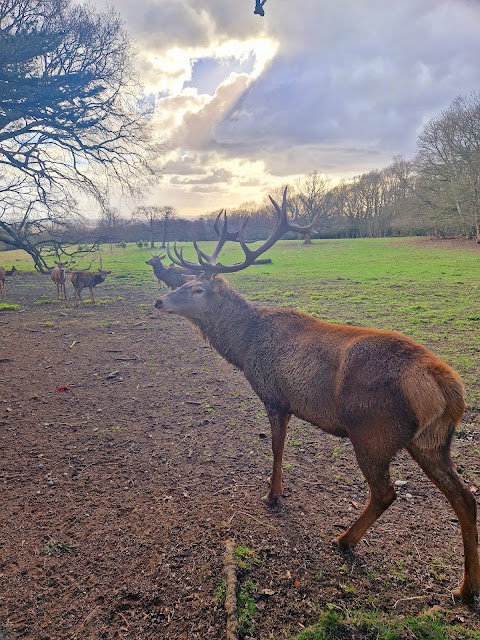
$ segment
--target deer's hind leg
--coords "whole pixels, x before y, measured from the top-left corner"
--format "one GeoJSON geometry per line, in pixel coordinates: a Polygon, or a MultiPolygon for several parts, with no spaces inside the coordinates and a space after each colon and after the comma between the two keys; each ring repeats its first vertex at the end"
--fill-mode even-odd
{"type": "Polygon", "coordinates": [[[464,548],[464,577],[460,587],[453,593],[465,602],[471,603],[480,592],[480,568],[478,550],[478,535],[476,519],[477,504],[474,497],[461,480],[454,466],[450,453],[450,442],[439,448],[422,449],[413,443],[406,448],[412,457],[420,466],[425,473],[445,496],[457,515],[461,529],[464,548]]]}
{"type": "Polygon", "coordinates": [[[350,435],[359,466],[369,486],[370,494],[368,503],[359,517],[336,541],[341,548],[353,548],[361,539],[365,533],[373,524],[396,499],[396,493],[391,481],[389,469],[391,461],[397,451],[403,446],[399,443],[389,441],[378,436],[378,430],[362,430],[350,435]]]}

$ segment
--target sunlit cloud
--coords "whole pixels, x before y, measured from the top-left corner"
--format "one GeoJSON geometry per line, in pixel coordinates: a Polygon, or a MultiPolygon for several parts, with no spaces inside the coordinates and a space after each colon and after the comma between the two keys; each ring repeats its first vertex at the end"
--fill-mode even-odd
{"type": "Polygon", "coordinates": [[[159,138],[167,143],[163,177],[150,197],[175,206],[183,215],[196,214],[222,206],[235,206],[245,200],[262,200],[268,190],[314,170],[329,174],[335,181],[388,165],[395,155],[413,156],[419,131],[426,122],[446,108],[457,95],[466,94],[480,87],[480,3],[470,0],[404,0],[395,4],[379,0],[304,0],[300,3],[270,1],[264,18],[253,15],[254,2],[229,2],[214,0],[117,0],[115,4],[136,42],[139,72],[147,98],[155,104],[154,125],[159,138]],[[212,182],[212,177],[225,175],[224,182],[212,182]]]}

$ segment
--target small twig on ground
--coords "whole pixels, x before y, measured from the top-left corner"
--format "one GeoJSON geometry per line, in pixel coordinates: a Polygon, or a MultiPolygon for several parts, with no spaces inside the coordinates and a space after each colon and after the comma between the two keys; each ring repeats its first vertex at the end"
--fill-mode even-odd
{"type": "Polygon", "coordinates": [[[414,596],[410,597],[402,598],[396,601],[394,605],[394,609],[396,609],[397,605],[402,602],[415,600],[419,599],[423,599],[427,597],[427,595],[422,595],[420,596],[414,596]]]}
{"type": "Polygon", "coordinates": [[[117,612],[119,616],[123,619],[125,623],[127,628],[129,628],[129,624],[126,618],[121,612],[117,612]]]}
{"type": "Polygon", "coordinates": [[[238,640],[236,611],[237,607],[236,586],[236,571],[234,555],[235,547],[235,541],[231,538],[226,541],[226,548],[224,561],[224,565],[227,585],[225,603],[225,608],[227,616],[226,629],[226,640],[238,640]]]}
{"type": "Polygon", "coordinates": [[[75,339],[69,347],[70,349],[74,347],[73,346],[77,343],[77,339],[76,341],[75,339]]]}

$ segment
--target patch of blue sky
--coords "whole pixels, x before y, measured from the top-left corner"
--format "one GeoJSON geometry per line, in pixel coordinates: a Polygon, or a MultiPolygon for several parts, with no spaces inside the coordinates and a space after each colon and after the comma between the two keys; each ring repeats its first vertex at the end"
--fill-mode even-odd
{"type": "Polygon", "coordinates": [[[255,56],[252,52],[248,57],[240,59],[233,57],[213,58],[215,57],[201,58],[194,61],[192,68],[192,79],[184,83],[184,87],[191,87],[196,88],[199,94],[203,94],[214,95],[219,85],[228,78],[231,73],[245,73],[249,74],[253,71],[255,60],[255,56]]]}

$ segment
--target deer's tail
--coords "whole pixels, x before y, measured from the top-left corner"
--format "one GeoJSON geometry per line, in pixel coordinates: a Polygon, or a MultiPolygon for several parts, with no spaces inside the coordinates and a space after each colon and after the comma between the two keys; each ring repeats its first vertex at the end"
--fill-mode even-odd
{"type": "Polygon", "coordinates": [[[456,427],[460,422],[465,411],[464,389],[462,381],[456,372],[443,362],[437,362],[430,368],[422,368],[416,371],[414,376],[408,382],[409,392],[408,396],[419,425],[413,439],[415,445],[423,449],[442,448],[449,445],[456,427]]]}

